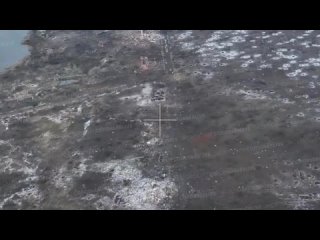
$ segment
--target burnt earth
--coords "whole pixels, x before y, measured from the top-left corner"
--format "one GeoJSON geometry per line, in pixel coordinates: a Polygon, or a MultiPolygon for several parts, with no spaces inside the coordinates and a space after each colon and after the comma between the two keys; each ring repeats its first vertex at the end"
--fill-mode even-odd
{"type": "Polygon", "coordinates": [[[320,209],[320,170],[319,139],[320,104],[319,99],[320,31],[110,31],[106,30],[78,31],[42,31],[31,31],[25,42],[30,48],[30,55],[20,64],[0,74],[0,209],[320,209]],[[161,122],[161,137],[159,137],[159,123],[148,119],[158,119],[161,104],[161,118],[177,120],[161,122]]]}

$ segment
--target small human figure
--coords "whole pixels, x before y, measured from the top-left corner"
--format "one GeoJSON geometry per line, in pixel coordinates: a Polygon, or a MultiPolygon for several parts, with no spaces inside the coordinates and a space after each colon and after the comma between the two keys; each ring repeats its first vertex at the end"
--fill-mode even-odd
{"type": "Polygon", "coordinates": [[[146,71],[149,70],[149,64],[148,57],[140,57],[140,68],[142,71],[146,71]]]}

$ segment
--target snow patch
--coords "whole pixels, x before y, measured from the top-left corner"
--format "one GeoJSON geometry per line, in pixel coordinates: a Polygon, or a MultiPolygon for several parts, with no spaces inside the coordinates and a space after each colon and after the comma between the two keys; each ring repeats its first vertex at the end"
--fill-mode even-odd
{"type": "MultiPolygon", "coordinates": [[[[137,158],[130,158],[102,163],[96,163],[90,166],[90,171],[105,173],[109,173],[112,172],[111,181],[116,192],[115,196],[117,196],[123,200],[123,206],[130,209],[159,209],[164,200],[172,198],[177,192],[177,188],[174,182],[168,178],[161,180],[157,180],[146,177],[144,177],[141,171],[138,167],[137,158]],[[128,186],[123,187],[123,182],[125,181],[130,182],[128,186]]],[[[108,208],[111,203],[110,198],[104,196],[95,203],[96,206],[102,206],[102,208],[108,208]]]]}

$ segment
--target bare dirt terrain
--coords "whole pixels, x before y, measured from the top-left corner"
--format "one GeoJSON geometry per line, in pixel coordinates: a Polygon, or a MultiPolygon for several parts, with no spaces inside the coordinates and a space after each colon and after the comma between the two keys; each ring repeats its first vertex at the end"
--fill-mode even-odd
{"type": "Polygon", "coordinates": [[[0,209],[320,209],[320,103],[319,98],[320,90],[320,31],[241,31],[237,30],[219,31],[119,31],[98,30],[86,31],[31,31],[24,43],[30,47],[30,55],[20,64],[0,74],[0,209]]]}

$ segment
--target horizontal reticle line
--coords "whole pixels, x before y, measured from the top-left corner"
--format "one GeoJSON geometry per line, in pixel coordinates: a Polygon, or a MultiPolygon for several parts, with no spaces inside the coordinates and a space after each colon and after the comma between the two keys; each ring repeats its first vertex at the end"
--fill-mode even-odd
{"type": "Polygon", "coordinates": [[[179,121],[176,119],[144,119],[144,121],[179,121]]]}

